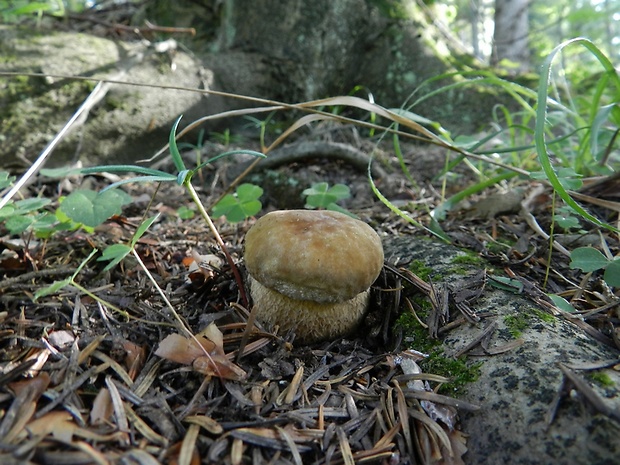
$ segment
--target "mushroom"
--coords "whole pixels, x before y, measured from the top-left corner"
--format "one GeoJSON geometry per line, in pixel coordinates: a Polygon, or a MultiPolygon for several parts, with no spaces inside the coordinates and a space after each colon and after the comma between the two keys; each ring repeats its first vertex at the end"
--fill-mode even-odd
{"type": "Polygon", "coordinates": [[[283,330],[294,329],[298,340],[305,343],[336,338],[347,334],[354,330],[363,317],[367,309],[370,295],[369,288],[381,271],[383,264],[383,250],[380,238],[374,230],[365,223],[338,212],[310,210],[273,211],[260,218],[246,234],[245,243],[245,263],[249,274],[250,290],[258,320],[273,326],[277,325],[283,330]]]}

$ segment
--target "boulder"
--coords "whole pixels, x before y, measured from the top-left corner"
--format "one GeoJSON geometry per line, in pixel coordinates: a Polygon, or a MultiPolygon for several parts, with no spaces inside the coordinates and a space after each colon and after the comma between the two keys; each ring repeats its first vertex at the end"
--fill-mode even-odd
{"type": "MultiPolygon", "coordinates": [[[[471,304],[473,310],[484,317],[476,324],[465,324],[449,331],[442,338],[446,356],[455,355],[464,349],[492,324],[494,328],[486,352],[477,346],[466,352],[470,363],[480,363],[480,375],[477,380],[467,385],[465,394],[459,394],[459,398],[480,406],[479,412],[461,412],[461,430],[468,435],[467,444],[468,451],[463,458],[467,465],[537,465],[541,464],[568,465],[612,465],[620,456],[620,376],[619,370],[620,351],[588,335],[577,325],[564,316],[552,314],[553,309],[542,306],[523,296],[495,288],[487,283],[481,296],[471,304]],[[594,409],[583,390],[577,389],[564,373],[586,383],[602,404],[602,409],[594,409]],[[592,373],[597,373],[597,379],[606,379],[603,385],[593,381],[592,373]]],[[[386,259],[393,261],[400,258],[400,266],[415,260],[432,269],[431,276],[435,284],[454,283],[463,278],[463,266],[454,258],[467,255],[457,248],[433,241],[414,237],[402,237],[387,241],[385,247],[386,259]]],[[[482,267],[476,266],[470,271],[478,273],[482,267]]],[[[489,271],[495,275],[502,275],[501,271],[489,271]]]]}
{"type": "Polygon", "coordinates": [[[80,159],[86,164],[128,162],[149,157],[166,144],[173,123],[179,115],[186,113],[185,123],[202,115],[201,111],[208,105],[208,98],[199,92],[159,88],[150,86],[171,86],[199,89],[209,85],[209,74],[196,59],[181,51],[172,49],[159,53],[149,44],[140,42],[124,43],[80,33],[56,32],[39,32],[35,30],[10,26],[0,26],[0,53],[3,71],[25,74],[13,76],[0,76],[0,164],[3,168],[22,167],[35,159],[80,106],[97,82],[59,77],[75,75],[111,79],[142,84],[138,85],[112,84],[101,100],[57,147],[50,164],[58,165],[80,159]],[[27,73],[41,73],[48,76],[28,76],[27,73]]]}

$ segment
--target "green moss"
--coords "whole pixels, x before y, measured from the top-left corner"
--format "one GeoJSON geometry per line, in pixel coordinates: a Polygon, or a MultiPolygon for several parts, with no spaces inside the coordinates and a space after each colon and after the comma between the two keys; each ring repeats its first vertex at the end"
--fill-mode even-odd
{"type": "Polygon", "coordinates": [[[599,371],[595,372],[591,372],[587,377],[597,384],[602,387],[608,388],[613,387],[615,383],[610,376],[603,372],[599,371]]]}
{"type": "Polygon", "coordinates": [[[457,255],[452,259],[451,263],[456,264],[469,265],[481,267],[485,267],[485,262],[482,258],[477,255],[470,252],[466,251],[466,253],[462,255],[457,255]]]}
{"type": "Polygon", "coordinates": [[[420,260],[413,260],[409,266],[409,270],[416,275],[422,280],[427,281],[431,276],[434,270],[428,266],[420,260]]]}
{"type": "Polygon", "coordinates": [[[548,313],[536,308],[531,308],[533,309],[530,309],[533,314],[541,320],[547,323],[553,323],[556,321],[556,317],[548,313]]]}
{"type": "MultiPolygon", "coordinates": [[[[448,395],[459,395],[463,393],[467,384],[477,380],[480,375],[480,363],[469,364],[464,357],[457,359],[445,356],[444,347],[440,340],[432,339],[425,328],[420,324],[411,313],[403,313],[397,321],[396,325],[402,327],[406,337],[412,340],[410,347],[418,351],[428,354],[427,358],[418,363],[424,372],[443,376],[451,380],[440,387],[439,392],[448,395]]],[[[417,315],[422,319],[428,315],[417,315]]]]}
{"type": "Polygon", "coordinates": [[[522,332],[529,326],[529,318],[530,318],[527,314],[521,313],[523,314],[505,316],[503,319],[508,329],[511,334],[515,339],[521,336],[522,332]]]}

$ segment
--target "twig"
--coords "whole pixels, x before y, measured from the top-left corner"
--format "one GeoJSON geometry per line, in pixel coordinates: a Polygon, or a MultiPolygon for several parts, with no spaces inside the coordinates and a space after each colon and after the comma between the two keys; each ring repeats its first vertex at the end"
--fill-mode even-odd
{"type": "Polygon", "coordinates": [[[620,422],[620,410],[608,406],[594,390],[579,376],[563,364],[559,364],[559,367],[565,376],[575,387],[588,401],[597,411],[619,422],[620,422]]]}
{"type": "Polygon", "coordinates": [[[110,83],[99,81],[95,87],[79,108],[71,117],[64,126],[57,134],[26,172],[0,201],[0,209],[5,206],[14,195],[25,185],[27,181],[37,173],[50,156],[55,148],[83,114],[85,114],[99,102],[104,97],[111,86],[110,83]]]}
{"type": "Polygon", "coordinates": [[[90,16],[74,14],[68,14],[67,17],[71,19],[86,21],[104,26],[114,30],[132,32],[138,34],[142,34],[146,32],[178,33],[189,34],[194,37],[196,33],[195,28],[160,26],[155,25],[146,20],[144,21],[145,27],[128,26],[123,24],[109,22],[90,16]]]}

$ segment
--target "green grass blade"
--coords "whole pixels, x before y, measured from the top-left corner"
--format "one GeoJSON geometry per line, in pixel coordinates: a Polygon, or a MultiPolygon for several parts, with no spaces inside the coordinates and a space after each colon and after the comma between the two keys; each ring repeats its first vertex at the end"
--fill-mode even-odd
{"type": "Polygon", "coordinates": [[[581,45],[594,54],[609,75],[620,93],[620,80],[612,64],[596,46],[587,39],[577,38],[565,42],[557,46],[548,56],[542,65],[538,93],[538,106],[536,110],[535,143],[540,162],[549,182],[560,197],[576,212],[584,218],[597,225],[613,231],[619,232],[616,228],[600,220],[588,212],[574,200],[562,185],[556,173],[550,160],[545,137],[545,129],[548,107],[548,89],[551,78],[551,67],[556,56],[565,48],[572,45],[581,45]]]}
{"type": "Polygon", "coordinates": [[[445,201],[432,210],[431,215],[434,218],[439,221],[443,220],[445,218],[445,214],[453,208],[457,204],[464,199],[491,186],[495,185],[505,180],[510,179],[518,175],[516,172],[506,172],[482,182],[480,182],[461,191],[445,200],[445,201]]]}
{"type": "Polygon", "coordinates": [[[104,192],[122,185],[133,183],[137,183],[156,182],[167,182],[176,181],[177,178],[173,176],[167,174],[166,176],[140,176],[132,178],[119,181],[113,183],[101,190],[101,192],[104,192]]]}
{"type": "Polygon", "coordinates": [[[415,226],[427,231],[436,237],[447,243],[451,243],[450,239],[444,231],[440,228],[438,223],[433,222],[432,227],[428,227],[414,219],[391,202],[382,194],[376,186],[372,177],[369,166],[368,177],[370,185],[373,192],[381,202],[385,205],[394,213],[415,226]]]}
{"type": "Polygon", "coordinates": [[[79,172],[83,174],[96,174],[105,172],[110,173],[136,173],[148,176],[170,177],[172,179],[176,179],[176,176],[162,171],[149,168],[132,165],[102,165],[98,166],[79,169],[79,172]]]}
{"type": "Polygon", "coordinates": [[[206,166],[219,159],[229,156],[237,154],[244,154],[253,156],[259,158],[266,158],[265,154],[256,151],[250,150],[241,149],[237,150],[228,151],[213,157],[209,159],[202,163],[193,170],[195,172],[200,169],[206,166]]]}
{"type": "Polygon", "coordinates": [[[144,234],[147,230],[159,217],[161,213],[157,213],[156,215],[143,221],[136,230],[132,238],[131,243],[131,248],[135,247],[136,244],[139,240],[144,234]]]}
{"type": "Polygon", "coordinates": [[[169,137],[169,144],[171,156],[176,169],[179,172],[186,170],[186,167],[183,161],[178,148],[176,141],[176,132],[179,124],[182,118],[182,115],[177,118],[171,130],[169,137]]]}

